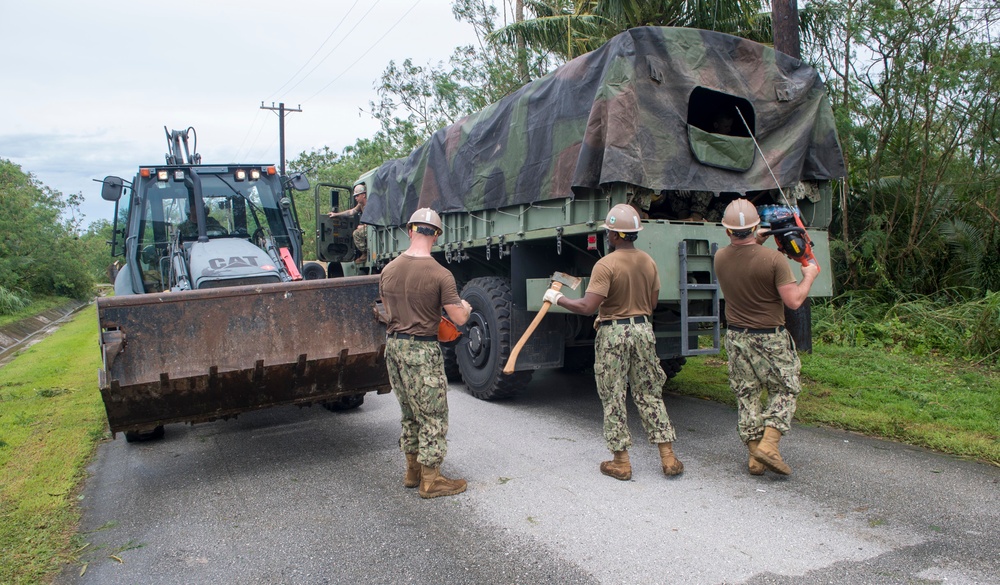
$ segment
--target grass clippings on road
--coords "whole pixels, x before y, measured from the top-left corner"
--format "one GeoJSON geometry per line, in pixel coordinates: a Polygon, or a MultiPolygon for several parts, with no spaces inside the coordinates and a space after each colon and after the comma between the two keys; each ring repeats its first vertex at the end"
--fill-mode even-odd
{"type": "Polygon", "coordinates": [[[98,442],[106,436],[107,422],[97,383],[100,354],[97,344],[96,307],[91,305],[47,338],[25,350],[15,359],[0,369],[0,552],[0,583],[11,584],[45,582],[71,558],[71,539],[75,532],[80,513],[76,503],[84,472],[98,442]]]}

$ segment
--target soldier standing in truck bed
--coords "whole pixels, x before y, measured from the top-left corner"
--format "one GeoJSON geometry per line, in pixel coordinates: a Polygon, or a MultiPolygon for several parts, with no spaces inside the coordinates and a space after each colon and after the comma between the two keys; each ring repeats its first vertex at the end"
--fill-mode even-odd
{"type": "Polygon", "coordinates": [[[659,279],[656,265],[648,254],[633,247],[642,226],[638,213],[631,205],[618,204],[609,211],[604,224],[614,251],[600,259],[592,270],[591,279],[584,297],[580,299],[569,299],[556,289],[548,289],[543,299],[578,314],[589,315],[598,310],[598,328],[595,343],[595,377],[604,412],[604,437],[614,459],[600,463],[601,473],[623,481],[631,479],[632,473],[628,451],[631,441],[626,415],[626,392],[629,387],[650,442],[658,446],[663,473],[669,477],[682,474],[684,467],[674,454],[672,445],[677,435],[670,422],[662,397],[666,376],[659,364],[651,318],[658,299],[659,279]]]}
{"type": "Polygon", "coordinates": [[[442,230],[442,223],[437,213],[426,207],[413,213],[407,225],[410,244],[407,250],[388,264],[381,273],[379,292],[387,313],[386,364],[392,388],[400,404],[402,431],[399,443],[407,462],[404,486],[410,488],[419,486],[419,494],[423,499],[454,495],[465,492],[468,483],[462,479],[449,479],[439,472],[447,449],[446,436],[448,428],[447,380],[437,333],[443,309],[455,324],[463,325],[472,311],[469,303],[459,297],[454,277],[431,256],[431,249],[442,230]]]}

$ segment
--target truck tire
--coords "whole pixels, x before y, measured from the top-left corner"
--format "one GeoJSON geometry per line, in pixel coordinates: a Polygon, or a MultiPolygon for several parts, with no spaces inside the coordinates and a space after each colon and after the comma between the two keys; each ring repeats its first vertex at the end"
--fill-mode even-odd
{"type": "Polygon", "coordinates": [[[682,367],[686,362],[686,357],[677,357],[679,358],[663,359],[660,362],[661,366],[668,379],[675,377],[680,371],[682,367]]]}
{"type": "Polygon", "coordinates": [[[463,288],[460,296],[472,305],[472,312],[465,326],[466,333],[455,349],[457,360],[462,377],[471,394],[485,401],[513,397],[528,384],[532,375],[532,371],[522,371],[504,376],[502,370],[516,341],[511,336],[512,320],[511,294],[509,280],[499,277],[481,277],[470,280],[463,288]]]}
{"type": "Polygon", "coordinates": [[[567,373],[581,373],[593,368],[595,361],[595,349],[593,345],[586,346],[568,347],[565,349],[562,370],[567,373]]]}
{"type": "Polygon", "coordinates": [[[308,262],[303,266],[302,273],[303,280],[309,280],[326,279],[326,269],[320,264],[316,262],[308,262]]]}

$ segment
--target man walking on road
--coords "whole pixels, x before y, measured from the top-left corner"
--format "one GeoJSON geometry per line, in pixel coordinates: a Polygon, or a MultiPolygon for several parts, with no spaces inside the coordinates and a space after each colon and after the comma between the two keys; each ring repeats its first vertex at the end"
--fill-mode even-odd
{"type": "Polygon", "coordinates": [[[804,302],[820,269],[811,263],[802,267],[802,281],[796,282],[786,258],[779,251],[761,246],[768,235],[758,231],[760,219],[755,206],[746,199],[738,199],[727,205],[722,222],[732,243],[715,254],[715,270],[725,301],[725,315],[728,326],[726,341],[730,384],[738,402],[738,431],[749,452],[748,470],[752,475],[762,475],[766,469],[787,476],[792,470],[781,457],[778,441],[789,431],[800,388],[800,363],[792,337],[784,326],[784,305],[795,311],[804,302]],[[762,409],[761,394],[766,390],[769,402],[762,409]]]}
{"type": "Polygon", "coordinates": [[[387,313],[387,336],[385,358],[391,385],[400,405],[402,430],[399,444],[407,460],[404,486],[410,488],[419,486],[419,494],[423,499],[455,495],[466,491],[467,483],[464,479],[450,479],[439,473],[447,448],[446,437],[448,426],[447,382],[441,349],[438,342],[437,333],[443,309],[454,324],[463,325],[469,317],[471,306],[458,295],[454,277],[431,256],[431,249],[442,230],[442,223],[437,213],[427,207],[413,213],[407,225],[410,243],[406,251],[388,264],[382,272],[379,287],[380,296],[387,313]]]}
{"type": "Polygon", "coordinates": [[[620,204],[613,207],[607,215],[605,225],[613,252],[600,259],[594,266],[586,293],[582,299],[570,299],[554,289],[548,289],[543,299],[578,314],[590,315],[598,310],[598,326],[595,344],[595,377],[604,412],[604,437],[614,459],[600,463],[601,473],[620,480],[630,480],[632,474],[628,449],[632,445],[626,417],[626,392],[629,387],[650,442],[658,445],[663,473],[669,477],[683,473],[683,464],[673,455],[672,444],[676,437],[661,396],[666,379],[655,350],[655,339],[651,319],[658,298],[659,282],[657,267],[648,254],[633,247],[642,226],[638,213],[630,205],[620,204]]]}

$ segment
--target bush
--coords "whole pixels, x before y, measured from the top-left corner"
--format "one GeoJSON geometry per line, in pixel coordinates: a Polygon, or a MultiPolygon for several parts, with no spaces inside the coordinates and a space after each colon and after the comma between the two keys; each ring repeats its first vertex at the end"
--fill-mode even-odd
{"type": "Polygon", "coordinates": [[[0,285],[0,315],[7,315],[12,314],[25,308],[30,304],[30,299],[22,291],[18,294],[0,285]]]}
{"type": "Polygon", "coordinates": [[[1000,293],[987,293],[982,298],[967,300],[968,290],[951,290],[932,297],[920,297],[889,303],[876,301],[864,291],[852,291],[831,300],[814,305],[814,334],[818,340],[828,344],[922,354],[933,352],[954,357],[996,362],[1000,349],[1000,337],[995,333],[1000,327],[1000,293]]]}

